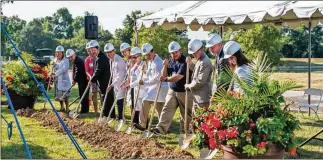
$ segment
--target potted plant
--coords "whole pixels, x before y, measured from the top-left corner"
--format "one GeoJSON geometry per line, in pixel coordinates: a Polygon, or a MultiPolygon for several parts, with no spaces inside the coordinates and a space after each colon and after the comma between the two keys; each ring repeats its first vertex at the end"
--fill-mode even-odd
{"type": "MultiPolygon", "coordinates": [[[[15,110],[22,108],[33,108],[35,101],[38,96],[42,95],[42,93],[35,82],[25,66],[20,60],[15,60],[5,64],[2,69],[2,77],[5,82],[11,99],[14,106],[15,110]]],[[[32,63],[33,56],[25,52],[22,52],[22,56],[27,64],[31,69],[38,81],[46,86],[48,85],[49,79],[49,66],[41,67],[37,64],[32,63]]]]}
{"type": "Polygon", "coordinates": [[[271,79],[272,72],[270,70],[270,64],[267,64],[266,56],[259,56],[248,67],[251,72],[250,76],[245,80],[241,80],[231,71],[227,69],[226,77],[231,78],[239,83],[242,89],[242,93],[228,92],[220,88],[213,96],[213,105],[198,109],[195,116],[191,122],[191,128],[197,136],[193,141],[193,145],[200,149],[206,147],[210,149],[222,149],[223,153],[223,158],[228,159],[246,158],[269,159],[277,158],[282,159],[286,151],[292,155],[296,155],[296,146],[294,141],[295,137],[294,131],[299,127],[300,122],[290,113],[282,95],[285,92],[292,89],[301,87],[293,81],[279,81],[271,79]],[[281,106],[285,103],[285,107],[281,106]]]}

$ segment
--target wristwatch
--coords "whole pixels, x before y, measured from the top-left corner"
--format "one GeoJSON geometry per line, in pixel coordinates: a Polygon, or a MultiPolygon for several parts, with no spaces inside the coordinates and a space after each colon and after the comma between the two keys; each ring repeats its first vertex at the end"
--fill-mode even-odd
{"type": "Polygon", "coordinates": [[[168,81],[166,76],[164,79],[165,83],[166,82],[168,81]]]}

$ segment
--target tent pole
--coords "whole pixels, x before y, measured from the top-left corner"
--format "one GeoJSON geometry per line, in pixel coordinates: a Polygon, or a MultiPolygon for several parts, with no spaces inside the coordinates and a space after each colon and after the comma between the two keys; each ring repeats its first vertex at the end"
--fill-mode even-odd
{"type": "Polygon", "coordinates": [[[221,25],[220,28],[220,33],[222,40],[223,38],[223,25],[221,25]]]}
{"type": "MultiPolygon", "coordinates": [[[[309,42],[308,47],[309,45],[308,50],[308,88],[311,88],[311,19],[309,19],[309,39],[308,44],[309,42]]],[[[308,97],[308,103],[311,104],[311,98],[309,94],[308,97]]],[[[310,115],[310,107],[309,109],[309,117],[310,115]]]]}

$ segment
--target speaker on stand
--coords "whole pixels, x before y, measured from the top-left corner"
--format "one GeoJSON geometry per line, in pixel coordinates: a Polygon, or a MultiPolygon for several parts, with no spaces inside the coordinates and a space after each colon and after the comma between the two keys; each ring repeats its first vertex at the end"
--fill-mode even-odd
{"type": "Polygon", "coordinates": [[[98,39],[98,17],[96,16],[85,16],[85,39],[98,39]]]}

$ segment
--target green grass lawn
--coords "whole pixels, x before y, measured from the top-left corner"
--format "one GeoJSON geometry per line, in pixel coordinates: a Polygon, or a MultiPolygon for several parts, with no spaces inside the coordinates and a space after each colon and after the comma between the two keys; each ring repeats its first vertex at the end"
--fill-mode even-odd
{"type": "MultiPolygon", "coordinates": [[[[54,158],[58,159],[69,158],[81,158],[77,151],[69,139],[65,134],[57,132],[49,128],[41,127],[39,122],[31,118],[19,117],[19,120],[23,130],[31,151],[33,158],[54,158]]],[[[2,140],[1,149],[2,151],[1,158],[8,158],[12,159],[21,158],[26,158],[25,151],[16,127],[13,128],[13,135],[11,140],[7,139],[6,127],[5,123],[2,123],[2,140]]],[[[301,129],[296,131],[297,142],[299,144],[323,128],[323,121],[317,122],[312,124],[313,120],[307,117],[303,118],[300,118],[301,124],[301,129]]],[[[179,109],[175,115],[173,122],[170,128],[171,133],[164,136],[154,136],[153,138],[162,143],[166,144],[166,146],[174,147],[176,151],[179,150],[178,142],[179,126],[179,109]]],[[[323,158],[323,142],[314,140],[313,141],[299,149],[297,158],[323,158]]],[[[90,147],[86,142],[76,138],[82,148],[89,159],[98,158],[108,158],[108,150],[101,148],[90,147]]],[[[96,116],[94,115],[93,107],[91,107],[90,112],[92,112],[80,117],[86,122],[92,122],[96,120],[96,116]]],[[[13,121],[13,118],[10,112],[10,110],[3,106],[2,108],[2,113],[8,120],[13,121]]],[[[190,152],[197,158],[199,157],[199,151],[192,147],[187,150],[190,152]]],[[[71,101],[77,97],[77,86],[73,88],[72,93],[71,101]]],[[[35,106],[37,110],[43,108],[43,102],[38,102],[35,106]]],[[[129,107],[126,108],[126,118],[130,120],[129,111],[129,107]]],[[[59,104],[53,100],[56,109],[59,109],[59,104]]],[[[72,110],[78,104],[76,103],[71,106],[72,110]]],[[[157,123],[156,113],[153,124],[157,123]]],[[[127,127],[125,124],[121,130],[125,130],[127,127]]],[[[115,122],[109,125],[114,128],[115,122]]],[[[136,134],[142,134],[138,131],[133,133],[136,134]]],[[[323,139],[323,134],[318,137],[323,139]]],[[[52,91],[48,96],[52,97],[52,91]]],[[[47,102],[47,108],[50,108],[49,104],[47,102]]],[[[319,117],[323,120],[323,114],[319,117]]],[[[292,157],[286,156],[286,158],[294,158],[292,157]]],[[[39,99],[43,101],[43,98],[39,99]]]]}

